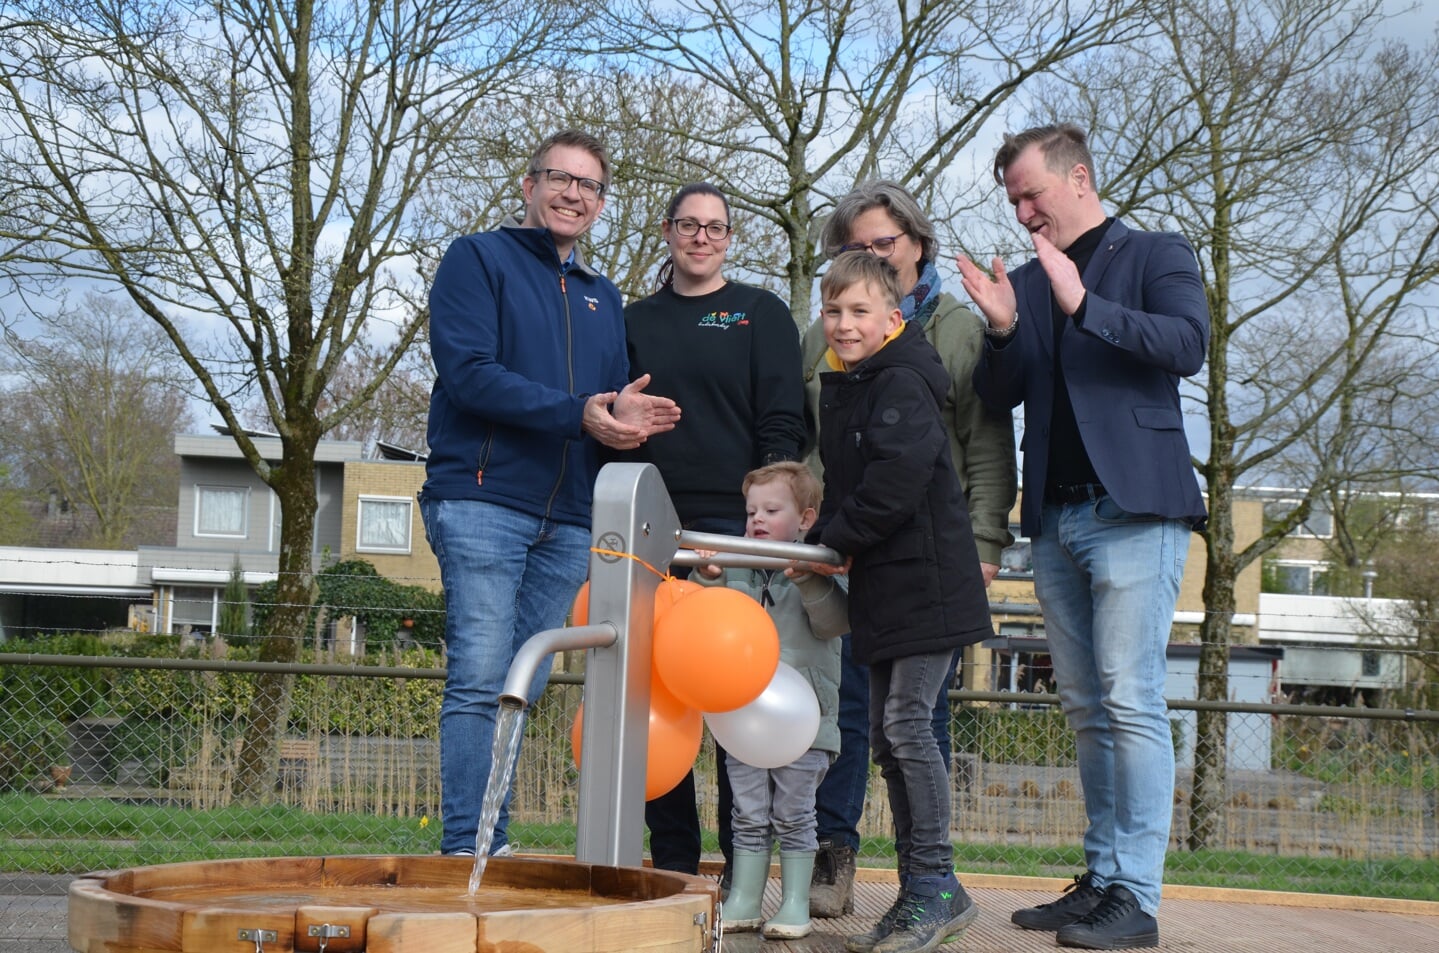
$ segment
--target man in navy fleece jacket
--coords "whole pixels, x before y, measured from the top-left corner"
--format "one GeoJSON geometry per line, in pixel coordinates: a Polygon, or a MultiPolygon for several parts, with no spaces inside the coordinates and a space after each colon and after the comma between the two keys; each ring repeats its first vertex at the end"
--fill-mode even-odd
{"type": "MultiPolygon", "coordinates": [[[[525,215],[492,231],[457,238],[447,251],[434,278],[429,298],[432,357],[437,370],[429,417],[427,479],[419,498],[428,540],[438,560],[446,599],[446,681],[440,717],[443,854],[474,852],[482,800],[488,783],[499,693],[518,646],[539,631],[559,626],[587,573],[592,491],[598,468],[597,445],[633,450],[653,434],[672,429],[680,414],[673,400],[643,394],[647,376],[629,384],[621,298],[614,285],[585,264],[576,243],[602,211],[611,171],[604,146],[589,134],[570,130],[552,135],[535,151],[523,180],[525,215]]],[[[505,847],[508,795],[488,849],[505,847]]],[[[550,666],[543,665],[529,689],[532,703],[543,689],[550,666]]]]}

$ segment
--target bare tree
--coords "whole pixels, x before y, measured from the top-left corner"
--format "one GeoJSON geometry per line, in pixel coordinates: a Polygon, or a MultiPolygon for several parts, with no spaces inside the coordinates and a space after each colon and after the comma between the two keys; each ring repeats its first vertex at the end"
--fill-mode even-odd
{"type": "MultiPolygon", "coordinates": [[[[322,414],[337,406],[354,403],[356,409],[326,433],[328,439],[360,442],[367,457],[378,456],[377,445],[381,441],[419,452],[426,451],[429,401],[435,375],[428,351],[428,326],[418,331],[414,340],[387,373],[385,367],[390,358],[390,346],[363,339],[351,346],[342,363],[330,380],[318,409],[322,414]],[[356,400],[359,392],[374,387],[369,400],[356,400]]],[[[245,407],[245,419],[258,429],[265,429],[268,420],[263,404],[253,401],[245,407]]]]}
{"type": "Polygon", "coordinates": [[[183,371],[161,330],[121,302],[91,293],[80,308],[68,308],[42,322],[39,336],[26,340],[10,332],[1,366],[15,385],[7,389],[5,420],[0,438],[10,458],[20,462],[28,486],[50,490],[67,503],[94,512],[95,535],[80,544],[112,549],[125,547],[145,507],[173,507],[178,494],[178,466],[173,450],[174,435],[192,425],[193,415],[178,373],[183,371]]]}
{"type": "Polygon", "coordinates": [[[738,210],[768,223],[777,233],[782,285],[796,319],[805,324],[821,256],[816,244],[828,209],[859,180],[882,175],[895,180],[926,200],[955,158],[1029,79],[1084,51],[1135,38],[1142,28],[1143,0],[1109,0],[1080,7],[1049,0],[1003,6],[964,0],[926,0],[897,4],[875,0],[770,3],[765,0],[681,0],[671,3],[625,0],[596,15],[607,50],[661,76],[689,76],[729,105],[722,112],[691,110],[649,118],[650,125],[690,141],[691,147],[743,154],[745,161],[712,177],[738,210]]]}
{"type": "Polygon", "coordinates": [[[28,541],[32,517],[25,508],[23,491],[13,484],[10,467],[5,464],[0,464],[0,545],[22,545],[28,541]]]}
{"type": "MultiPolygon", "coordinates": [[[[1439,211],[1433,203],[1433,183],[1439,172],[1439,49],[1377,43],[1373,32],[1383,19],[1378,1],[1182,0],[1163,8],[1160,37],[1090,61],[1042,89],[1035,117],[1075,119],[1091,126],[1105,195],[1116,212],[1149,227],[1184,232],[1196,248],[1210,303],[1211,335],[1206,377],[1194,393],[1208,418],[1208,458],[1195,461],[1205,480],[1209,504],[1199,694],[1203,700],[1225,700],[1236,577],[1309,516],[1316,502],[1341,480],[1383,480],[1394,457],[1362,453],[1387,432],[1391,447],[1416,393],[1432,392],[1434,350],[1422,298],[1439,278],[1439,211]],[[1303,490],[1298,505],[1247,546],[1236,546],[1233,519],[1234,488],[1281,473],[1303,490]]],[[[1226,735],[1224,713],[1199,713],[1188,845],[1195,850],[1219,843],[1224,803],[1226,735]]]]}
{"type": "MultiPolygon", "coordinates": [[[[1417,520],[1386,536],[1384,543],[1375,550],[1374,567],[1378,578],[1384,580],[1384,593],[1397,601],[1391,616],[1371,612],[1364,618],[1372,643],[1403,655],[1408,669],[1401,695],[1404,706],[1432,710],[1439,706],[1439,563],[1415,554],[1433,553],[1439,544],[1439,535],[1432,526],[1417,520]]],[[[1431,747],[1439,737],[1431,730],[1428,736],[1431,747]]]]}
{"type": "MultiPolygon", "coordinates": [[[[746,136],[746,114],[742,106],[697,78],[665,71],[613,69],[575,80],[564,103],[567,114],[586,126],[601,130],[612,150],[616,171],[616,193],[591,239],[593,258],[630,300],[653,292],[660,263],[668,253],[661,236],[661,222],[670,199],[682,185],[701,180],[719,185],[755,172],[756,161],[745,151],[713,144],[742,142],[746,136]],[[701,117],[707,136],[702,139],[691,134],[701,117]]],[[[732,221],[736,228],[727,252],[727,270],[762,284],[780,271],[772,243],[773,229],[767,221],[754,219],[741,209],[732,209],[732,221]]]]}
{"type": "MultiPolygon", "coordinates": [[[[316,442],[369,400],[415,338],[426,317],[416,278],[450,235],[425,200],[487,147],[464,136],[470,115],[523,92],[521,78],[543,78],[534,68],[540,47],[575,9],[564,4],[427,2],[341,4],[319,0],[217,0],[213,3],[25,0],[10,4],[0,31],[0,141],[5,142],[0,194],[26,197],[0,217],[0,263],[22,288],[45,280],[85,278],[118,288],[166,333],[254,471],[273,489],[282,506],[278,602],[260,652],[264,661],[294,660],[312,597],[316,442]],[[332,384],[351,348],[367,334],[386,349],[371,378],[336,401],[332,384]],[[283,448],[280,463],[268,463],[244,431],[237,406],[254,392],[283,448]]],[[[236,784],[239,795],[263,799],[273,790],[275,740],[288,715],[289,678],[260,676],[236,784]]]]}

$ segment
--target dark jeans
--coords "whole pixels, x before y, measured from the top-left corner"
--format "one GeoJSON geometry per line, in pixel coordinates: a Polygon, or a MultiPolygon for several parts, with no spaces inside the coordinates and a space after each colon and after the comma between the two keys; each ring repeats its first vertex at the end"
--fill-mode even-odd
{"type": "MultiPolygon", "coordinates": [[[[673,790],[645,803],[645,821],[650,833],[650,852],[654,868],[696,874],[702,849],[695,780],[692,770],[673,790]]],[[[732,820],[733,796],[725,765],[725,752],[716,744],[717,805],[720,847],[727,864],[732,856],[732,820]]],[[[745,522],[720,518],[700,518],[685,522],[684,528],[692,531],[742,536],[745,522]]],[[[686,578],[690,571],[688,567],[674,567],[671,571],[677,578],[686,578]]]]}
{"type": "Polygon", "coordinates": [[[898,872],[903,883],[906,874],[921,877],[950,875],[952,868],[952,846],[949,839],[950,798],[949,781],[932,729],[932,716],[936,697],[942,693],[955,655],[950,651],[877,661],[870,668],[871,721],[870,744],[886,786],[894,825],[898,872]]]}
{"type": "MultiPolygon", "coordinates": [[[[867,667],[853,662],[850,635],[846,634],[842,641],[842,660],[838,720],[841,736],[841,750],[819,787],[816,800],[818,838],[847,845],[858,851],[859,846],[859,824],[864,808],[870,761],[869,736],[869,676],[867,667]]],[[[961,653],[956,650],[949,675],[934,708],[932,724],[945,770],[951,769],[950,713],[947,692],[952,685],[961,653]]]]}

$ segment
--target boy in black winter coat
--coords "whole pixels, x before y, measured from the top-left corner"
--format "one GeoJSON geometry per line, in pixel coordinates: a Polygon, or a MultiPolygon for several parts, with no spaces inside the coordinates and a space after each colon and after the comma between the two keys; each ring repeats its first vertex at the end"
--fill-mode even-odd
{"type": "Polygon", "coordinates": [[[962,932],[979,914],[952,870],[948,779],[931,726],[931,715],[956,650],[992,634],[983,581],[963,495],[952,467],[940,407],[950,382],[940,358],[918,327],[902,322],[898,274],[885,259],[859,251],[838,255],[821,280],[822,315],[831,371],[822,375],[819,438],[826,487],[820,517],[809,538],[848,557],[847,566],[827,570],[850,572],[850,619],[855,660],[870,667],[870,745],[887,787],[896,831],[900,889],[896,902],[869,932],[848,938],[845,948],[856,953],[927,953],[962,932]]]}

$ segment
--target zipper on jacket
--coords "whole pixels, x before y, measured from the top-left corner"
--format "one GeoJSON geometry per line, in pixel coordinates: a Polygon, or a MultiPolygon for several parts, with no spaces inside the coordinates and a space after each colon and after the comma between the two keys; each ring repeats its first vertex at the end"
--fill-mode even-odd
{"type": "MultiPolygon", "coordinates": [[[[575,389],[573,365],[573,326],[564,270],[558,272],[560,290],[564,309],[566,337],[566,362],[568,386],[569,393],[573,394],[575,389]]],[[[545,509],[545,518],[550,518],[555,500],[564,481],[567,469],[568,450],[571,440],[567,437],[562,446],[557,479],[548,498],[545,509]]]]}
{"type": "Polygon", "coordinates": [[[483,480],[483,475],[493,448],[495,428],[493,424],[488,427],[486,438],[481,445],[477,460],[476,479],[477,486],[482,486],[483,480]]]}

